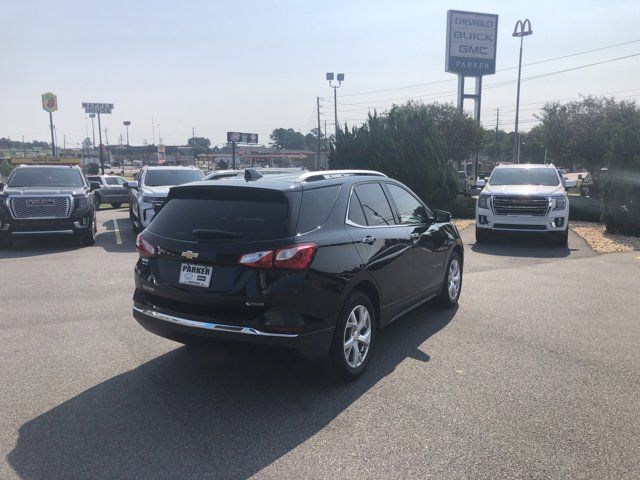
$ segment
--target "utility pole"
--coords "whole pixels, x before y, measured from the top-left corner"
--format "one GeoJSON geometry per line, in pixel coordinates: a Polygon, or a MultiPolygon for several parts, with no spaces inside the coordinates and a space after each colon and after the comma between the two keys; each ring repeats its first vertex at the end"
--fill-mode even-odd
{"type": "Polygon", "coordinates": [[[155,124],[153,116],[152,119],[152,144],[155,144],[155,124]]]}
{"type": "MultiPolygon", "coordinates": [[[[102,143],[101,132],[101,120],[100,113],[97,114],[98,118],[98,122],[99,140],[99,153],[100,157],[101,173],[103,175],[105,174],[104,169],[103,145],[102,143]]],[[[106,128],[105,131],[106,133],[106,128]]]]}
{"type": "Polygon", "coordinates": [[[24,138],[24,135],[22,135],[22,140],[23,154],[23,158],[26,157],[26,150],[24,138]]]}
{"type": "Polygon", "coordinates": [[[66,134],[63,134],[63,150],[66,150],[66,134]]]}
{"type": "Polygon", "coordinates": [[[320,161],[321,141],[322,131],[321,131],[320,108],[320,97],[317,97],[317,139],[318,137],[317,146],[317,162],[316,169],[320,171],[320,161]]]}
{"type": "Polygon", "coordinates": [[[192,149],[193,165],[196,166],[195,146],[195,129],[196,128],[192,127],[192,149]]]}
{"type": "Polygon", "coordinates": [[[106,144],[107,148],[109,146],[108,135],[108,129],[106,128],[104,130],[105,132],[105,136],[106,144]]]}

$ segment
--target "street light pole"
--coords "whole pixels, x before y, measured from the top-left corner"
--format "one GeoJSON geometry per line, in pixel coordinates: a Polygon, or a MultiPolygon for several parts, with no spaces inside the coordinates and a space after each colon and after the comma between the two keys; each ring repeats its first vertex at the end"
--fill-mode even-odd
{"type": "Polygon", "coordinates": [[[131,122],[129,121],[124,121],[123,124],[126,128],[126,144],[128,148],[130,146],[129,139],[129,133],[128,129],[131,124],[131,122]]]}
{"type": "Polygon", "coordinates": [[[525,19],[524,21],[518,20],[515,26],[512,36],[515,37],[520,37],[519,64],[518,68],[517,91],[516,103],[515,124],[514,156],[516,163],[520,164],[520,138],[518,130],[519,122],[519,108],[520,96],[521,74],[523,43],[523,38],[532,34],[530,19],[525,19]]]}
{"type": "Polygon", "coordinates": [[[344,80],[344,73],[337,73],[337,84],[335,85],[333,84],[334,76],[334,72],[327,72],[326,75],[326,79],[329,83],[330,87],[333,88],[334,94],[334,107],[335,135],[336,139],[339,126],[338,122],[337,105],[337,90],[341,85],[344,80]]]}

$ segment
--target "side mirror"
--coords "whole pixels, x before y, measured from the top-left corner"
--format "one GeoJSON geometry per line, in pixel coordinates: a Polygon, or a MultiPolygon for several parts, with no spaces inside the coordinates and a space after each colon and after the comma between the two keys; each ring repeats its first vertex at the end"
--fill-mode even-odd
{"type": "Polygon", "coordinates": [[[576,187],[577,184],[575,180],[571,180],[567,179],[565,180],[563,180],[563,182],[565,189],[568,189],[576,187]]]}
{"type": "Polygon", "coordinates": [[[138,182],[136,181],[132,181],[128,182],[124,185],[126,188],[133,189],[138,189],[138,182]]]}
{"type": "Polygon", "coordinates": [[[2,182],[0,182],[0,190],[1,192],[4,188],[4,183],[2,182]]]}
{"type": "Polygon", "coordinates": [[[101,184],[99,182],[95,181],[91,181],[90,183],[89,181],[90,187],[90,191],[93,191],[101,188],[101,184]]]}
{"type": "Polygon", "coordinates": [[[451,221],[451,215],[448,211],[438,210],[437,209],[433,211],[435,224],[436,223],[447,223],[451,221]]]}

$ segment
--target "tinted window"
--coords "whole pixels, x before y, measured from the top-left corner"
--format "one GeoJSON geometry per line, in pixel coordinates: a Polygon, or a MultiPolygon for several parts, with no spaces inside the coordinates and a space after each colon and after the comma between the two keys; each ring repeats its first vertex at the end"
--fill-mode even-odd
{"type": "Polygon", "coordinates": [[[392,212],[381,185],[377,183],[369,183],[356,186],[354,189],[361,203],[368,226],[392,225],[395,224],[392,212]]]}
{"type": "Polygon", "coordinates": [[[242,242],[284,238],[291,236],[288,226],[289,206],[287,199],[281,192],[257,192],[253,189],[242,189],[242,192],[230,192],[226,190],[215,192],[210,191],[186,198],[171,198],[154,218],[148,228],[153,232],[164,236],[184,240],[222,242],[242,242]]]}
{"type": "Polygon", "coordinates": [[[333,186],[303,191],[302,198],[301,208],[298,221],[297,233],[302,233],[314,230],[325,223],[334,205],[340,190],[340,185],[333,186]]]}
{"type": "Polygon", "coordinates": [[[108,177],[104,180],[106,180],[107,185],[118,185],[118,181],[117,178],[113,177],[108,177]]]}
{"type": "Polygon", "coordinates": [[[387,187],[391,196],[397,207],[400,218],[400,223],[405,224],[410,224],[427,223],[428,217],[425,207],[411,194],[407,190],[392,184],[387,184],[387,187]]]}
{"type": "Polygon", "coordinates": [[[506,168],[495,169],[489,180],[489,185],[527,185],[550,186],[556,186],[560,183],[558,175],[554,168],[526,168],[510,167],[506,168]]]}
{"type": "Polygon", "coordinates": [[[72,168],[67,169],[63,168],[50,168],[45,167],[41,168],[24,168],[15,170],[8,180],[8,186],[13,187],[45,186],[60,187],[80,187],[84,186],[83,177],[79,170],[72,168]]]}
{"type": "Polygon", "coordinates": [[[119,185],[123,185],[127,183],[128,181],[125,179],[121,177],[116,177],[117,182],[119,185]]]}
{"type": "Polygon", "coordinates": [[[96,176],[89,176],[88,179],[91,182],[97,182],[101,184],[102,184],[100,177],[96,176]]]}
{"type": "Polygon", "coordinates": [[[365,217],[363,211],[360,201],[356,193],[353,191],[350,201],[349,206],[348,219],[352,222],[358,225],[368,225],[365,217]]]}
{"type": "Polygon", "coordinates": [[[168,186],[179,185],[195,181],[201,180],[203,177],[202,171],[195,169],[165,169],[159,170],[148,170],[145,176],[144,185],[149,186],[168,186]]]}

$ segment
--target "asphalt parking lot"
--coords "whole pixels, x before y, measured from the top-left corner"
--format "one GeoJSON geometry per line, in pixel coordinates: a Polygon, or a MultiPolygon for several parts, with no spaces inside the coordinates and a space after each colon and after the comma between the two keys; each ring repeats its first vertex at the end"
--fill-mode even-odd
{"type": "Polygon", "coordinates": [[[458,309],[445,312],[427,304],[384,330],[365,376],[347,386],[328,383],[314,370],[285,353],[264,351],[195,351],[147,333],[131,318],[132,270],[137,255],[126,209],[100,210],[97,246],[82,249],[62,240],[45,244],[24,240],[0,255],[0,479],[104,479],[305,478],[591,478],[632,479],[640,473],[640,259],[635,252],[597,256],[580,238],[571,233],[568,249],[552,247],[534,239],[515,237],[487,245],[476,245],[472,227],[463,231],[466,253],[462,295],[458,309]]]}

